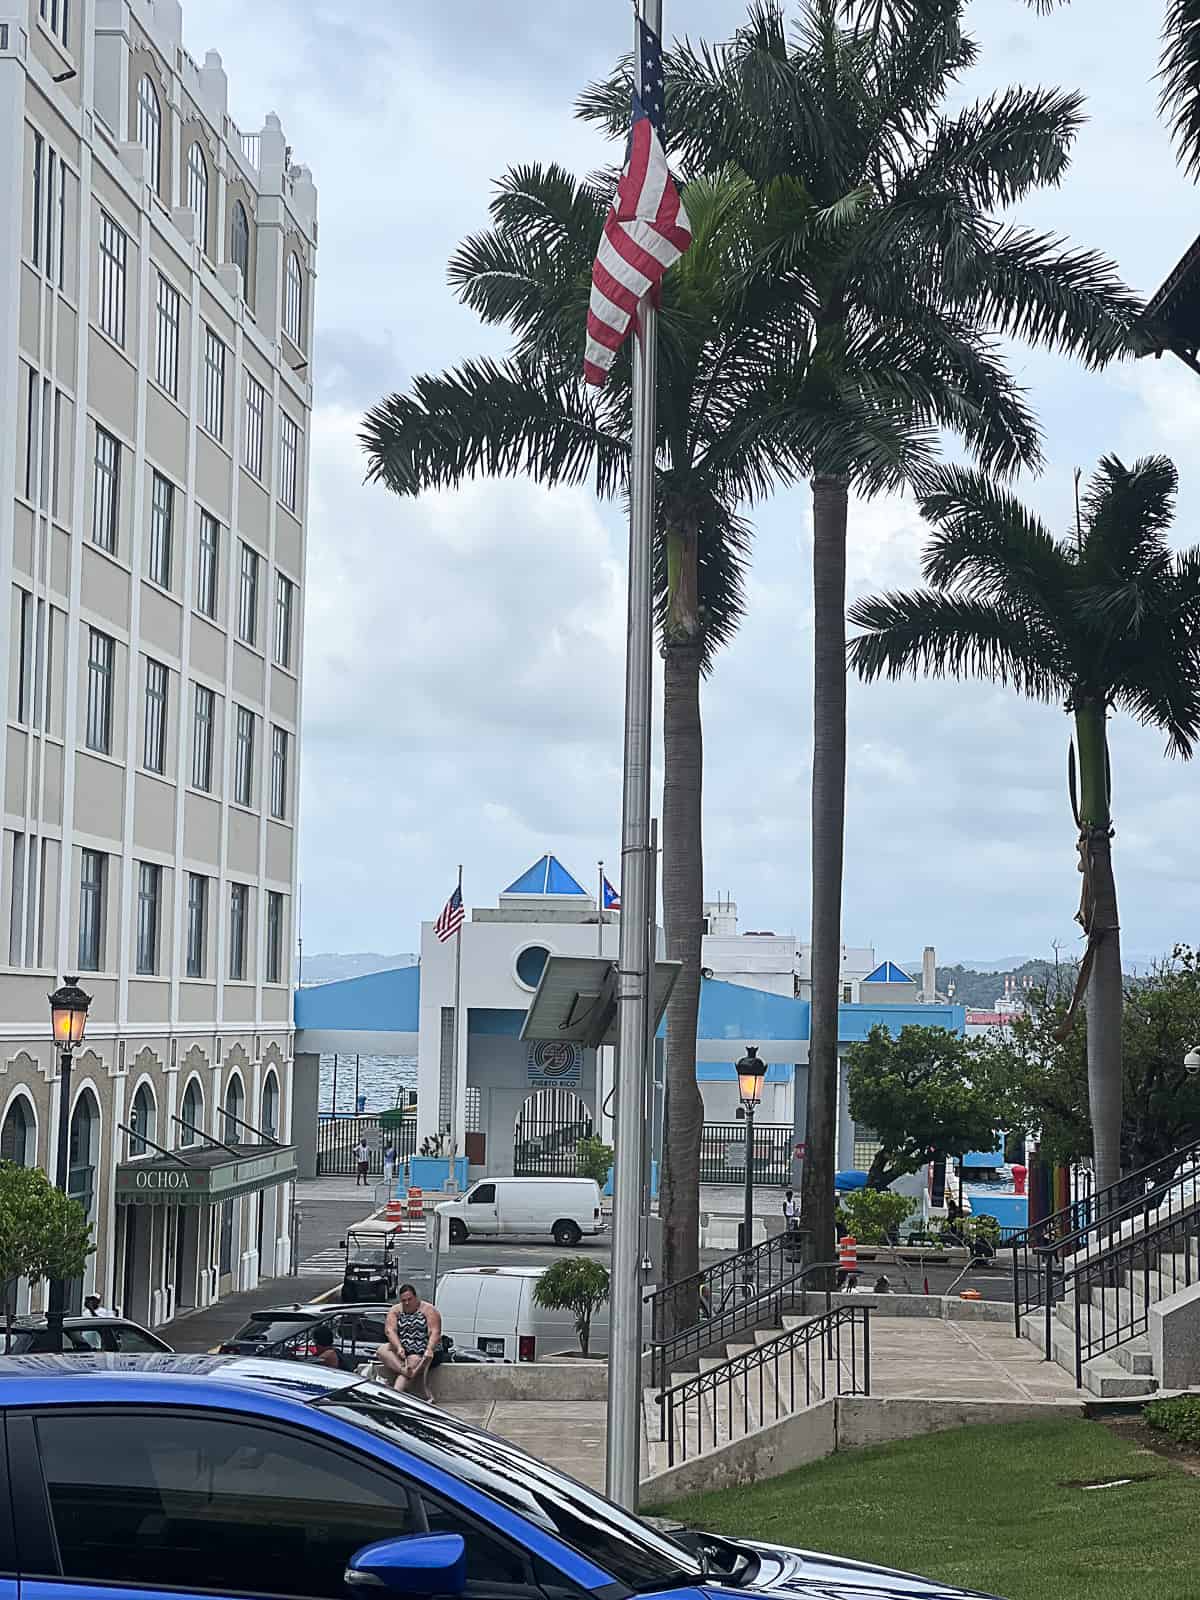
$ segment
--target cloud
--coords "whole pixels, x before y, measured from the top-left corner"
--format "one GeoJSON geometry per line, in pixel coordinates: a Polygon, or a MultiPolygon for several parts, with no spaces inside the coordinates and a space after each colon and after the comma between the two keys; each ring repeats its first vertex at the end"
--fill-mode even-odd
{"type": "MultiPolygon", "coordinates": [[[[470,902],[483,904],[547,847],[589,883],[596,858],[618,861],[625,533],[621,516],[581,491],[548,495],[524,483],[490,484],[407,503],[366,485],[355,439],[360,411],[387,390],[504,343],[451,297],[444,271],[454,245],[485,223],[493,182],[512,163],[556,160],[583,173],[611,156],[611,148],[572,116],[577,91],[627,49],[632,18],[626,0],[447,0],[442,4],[185,0],[189,49],[222,49],[235,117],[248,130],[277,109],[298,159],[313,166],[322,216],[306,636],[302,833],[305,935],[312,948],[411,949],[418,920],[439,910],[461,859],[470,902]]],[[[1071,945],[1079,886],[1064,770],[1070,724],[1059,708],[1030,706],[991,685],[913,682],[850,686],[845,937],[903,961],[931,942],[948,956],[1071,945]]],[[[808,928],[811,737],[811,510],[802,487],[757,509],[747,619],[704,687],[707,888],[733,892],[745,927],[808,928]]],[[[1091,113],[1064,184],[1021,205],[1017,217],[1111,254],[1141,293],[1154,289],[1190,242],[1196,199],[1155,116],[1158,10],[1098,0],[1035,18],[1015,0],[974,0],[968,18],[984,49],[959,98],[1017,81],[1082,87],[1091,113]]],[[[1200,424],[1200,379],[1164,358],[1094,375],[1057,356],[1014,349],[1013,368],[1043,420],[1048,470],[1020,490],[1056,531],[1070,526],[1073,467],[1088,469],[1105,450],[1174,452],[1182,470],[1180,541],[1197,539],[1200,481],[1189,448],[1200,424]]],[[[1113,724],[1117,863],[1126,949],[1146,954],[1194,934],[1199,871],[1193,837],[1198,773],[1163,758],[1159,738],[1118,717],[1113,724]]],[[[911,500],[889,498],[851,508],[848,584],[853,595],[917,582],[922,530],[911,500]]],[[[739,0],[667,0],[667,31],[719,39],[745,15],[739,0]]]]}

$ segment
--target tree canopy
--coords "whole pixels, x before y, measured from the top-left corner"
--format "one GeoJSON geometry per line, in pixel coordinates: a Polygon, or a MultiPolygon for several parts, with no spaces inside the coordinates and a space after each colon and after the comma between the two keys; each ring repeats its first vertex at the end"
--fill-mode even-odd
{"type": "Polygon", "coordinates": [[[848,1051],[850,1108],[853,1119],[869,1126],[881,1145],[868,1172],[868,1187],[883,1190],[898,1178],[917,1171],[934,1155],[958,1155],[992,1146],[1003,1106],[992,1078],[977,1082],[973,1073],[974,1043],[941,1028],[909,1025],[894,1036],[879,1023],[872,1027],[865,1041],[852,1045],[848,1051]]]}
{"type": "Polygon", "coordinates": [[[34,1282],[44,1278],[72,1279],[80,1276],[94,1247],[91,1227],[80,1204],[53,1187],[42,1170],[0,1161],[0,1280],[6,1287],[22,1277],[34,1282]]]}

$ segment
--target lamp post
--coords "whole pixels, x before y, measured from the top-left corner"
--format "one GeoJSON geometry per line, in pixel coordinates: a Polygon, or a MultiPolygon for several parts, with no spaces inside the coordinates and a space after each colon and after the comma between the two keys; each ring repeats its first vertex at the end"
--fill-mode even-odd
{"type": "Polygon", "coordinates": [[[748,1046],[746,1054],[736,1065],[740,1099],[745,1113],[746,1139],[743,1249],[749,1249],[752,1243],[753,1231],[753,1212],[754,1114],[760,1102],[767,1065],[758,1059],[758,1046],[748,1046]]]}
{"type": "MultiPolygon", "coordinates": [[[[83,1038],[91,996],[80,988],[77,977],[68,976],[63,986],[49,996],[53,1041],[60,1053],[59,1102],[56,1159],[54,1177],[55,1186],[65,1195],[68,1189],[71,1085],[73,1054],[83,1038]]],[[[47,1313],[47,1327],[51,1348],[61,1352],[66,1293],[66,1281],[56,1278],[50,1280],[47,1313]]]]}

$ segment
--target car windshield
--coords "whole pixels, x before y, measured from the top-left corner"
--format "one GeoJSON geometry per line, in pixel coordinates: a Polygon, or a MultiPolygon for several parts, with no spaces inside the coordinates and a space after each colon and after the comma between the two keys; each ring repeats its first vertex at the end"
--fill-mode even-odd
{"type": "Polygon", "coordinates": [[[275,1315],[267,1313],[253,1318],[242,1327],[233,1338],[238,1341],[250,1341],[258,1343],[273,1343],[280,1340],[295,1337],[312,1323],[314,1317],[307,1315],[275,1315]]]}
{"type": "Polygon", "coordinates": [[[385,1265],[388,1259],[387,1252],[381,1249],[354,1249],[350,1258],[353,1265],[385,1265]]]}
{"type": "Polygon", "coordinates": [[[594,1492],[499,1438],[467,1426],[457,1418],[410,1405],[380,1387],[360,1385],[348,1391],[336,1391],[315,1402],[324,1410],[382,1435],[432,1465],[461,1480],[552,1533],[632,1590],[647,1590],[703,1581],[705,1566],[693,1553],[594,1492]]]}

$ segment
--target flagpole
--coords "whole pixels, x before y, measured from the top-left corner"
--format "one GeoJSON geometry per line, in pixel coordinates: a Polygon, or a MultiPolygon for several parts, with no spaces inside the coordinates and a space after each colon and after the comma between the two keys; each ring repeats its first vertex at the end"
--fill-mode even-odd
{"type": "MultiPolygon", "coordinates": [[[[641,1453],[640,1234],[643,1117],[650,979],[648,834],[650,787],[653,612],[652,607],[657,313],[647,297],[639,307],[633,352],[628,599],[620,904],[617,1075],[606,1461],[606,1485],[609,1496],[628,1509],[637,1509],[641,1453]]],[[[643,0],[644,24],[662,39],[662,0],[643,0]]],[[[635,71],[641,93],[641,42],[635,13],[635,71]]]]}
{"type": "MultiPolygon", "coordinates": [[[[459,1117],[459,1065],[462,941],[463,928],[465,924],[465,905],[462,905],[462,919],[455,935],[455,967],[452,1034],[453,1038],[452,1057],[450,1121],[450,1170],[449,1175],[454,1187],[452,1192],[457,1191],[457,1166],[459,1117]]],[[[458,867],[457,890],[461,903],[463,870],[461,863],[458,867]]]]}
{"type": "Polygon", "coordinates": [[[598,865],[598,925],[597,956],[603,956],[603,932],[605,923],[604,860],[599,860],[598,865]]]}

